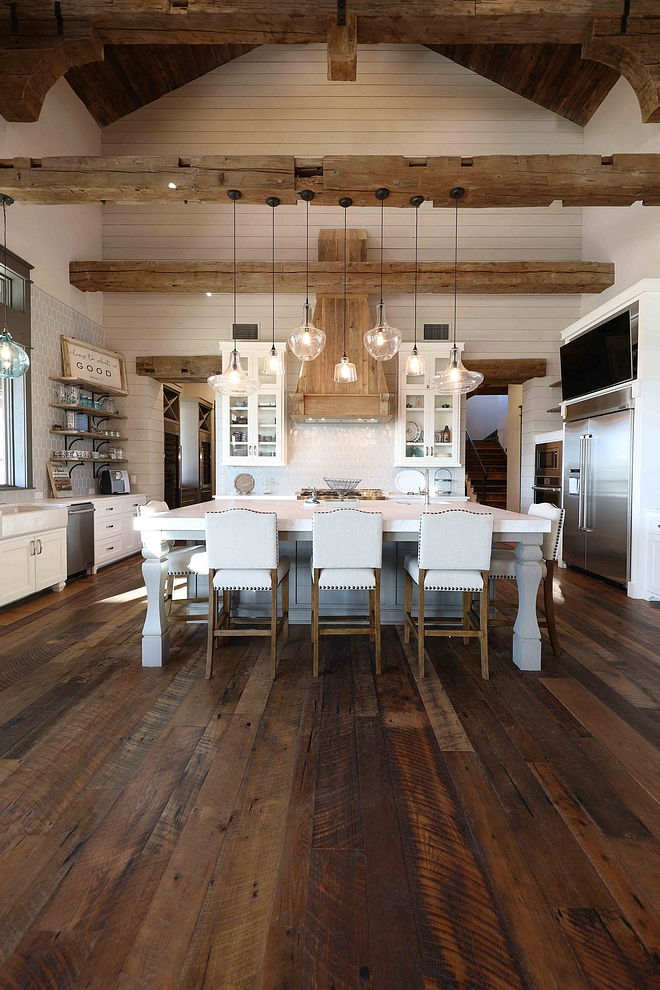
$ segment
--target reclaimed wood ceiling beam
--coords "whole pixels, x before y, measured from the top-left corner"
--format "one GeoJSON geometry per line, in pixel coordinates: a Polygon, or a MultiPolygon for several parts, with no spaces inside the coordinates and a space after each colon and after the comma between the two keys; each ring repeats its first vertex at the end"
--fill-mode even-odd
{"type": "Polygon", "coordinates": [[[546,207],[558,200],[566,206],[628,206],[639,200],[648,205],[660,205],[660,154],[628,155],[524,155],[474,157],[330,156],[316,158],[285,156],[144,156],[29,158],[0,159],[0,191],[22,203],[47,204],[114,202],[135,204],[228,203],[227,190],[235,187],[243,193],[242,203],[264,204],[268,196],[276,194],[285,205],[297,203],[301,190],[312,189],[316,194],[313,205],[337,205],[340,196],[350,196],[356,206],[376,206],[375,190],[384,185],[391,191],[387,206],[410,207],[410,196],[422,195],[436,207],[454,206],[448,192],[458,184],[466,189],[461,208],[506,207],[546,207]]]}
{"type": "MultiPolygon", "coordinates": [[[[126,292],[231,293],[233,285],[232,263],[228,262],[172,261],[76,261],[70,263],[70,283],[82,291],[126,292]]],[[[566,262],[460,262],[458,285],[460,293],[503,294],[556,294],[599,293],[614,284],[614,264],[577,261],[566,262]]],[[[272,264],[260,261],[240,261],[238,265],[237,290],[242,293],[270,293],[272,288],[272,264]]],[[[418,288],[421,293],[448,293],[453,291],[453,263],[423,262],[419,264],[418,288]]],[[[331,293],[343,284],[343,264],[339,262],[311,262],[309,272],[310,289],[316,293],[331,293]]],[[[378,293],[380,264],[374,262],[349,262],[347,283],[349,293],[378,293]]],[[[281,293],[305,292],[305,263],[288,261],[275,264],[275,289],[281,293]]],[[[412,292],[414,283],[414,264],[406,262],[386,262],[384,266],[385,291],[390,294],[412,292]]]]}

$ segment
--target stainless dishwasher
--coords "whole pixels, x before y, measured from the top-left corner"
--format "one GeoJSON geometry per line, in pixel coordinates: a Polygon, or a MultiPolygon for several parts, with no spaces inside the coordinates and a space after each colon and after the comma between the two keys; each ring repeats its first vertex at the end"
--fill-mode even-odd
{"type": "Polygon", "coordinates": [[[71,504],[68,509],[67,548],[67,578],[93,567],[94,562],[94,505],[90,502],[71,504]]]}

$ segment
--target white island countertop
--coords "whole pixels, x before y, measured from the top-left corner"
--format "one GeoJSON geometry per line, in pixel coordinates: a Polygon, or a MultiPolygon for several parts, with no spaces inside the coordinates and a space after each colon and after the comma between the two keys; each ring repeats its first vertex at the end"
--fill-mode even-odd
{"type": "MultiPolygon", "coordinates": [[[[220,506],[205,502],[138,519],[136,525],[144,534],[163,530],[200,533],[204,526],[204,517],[207,512],[238,508],[277,514],[279,531],[311,533],[313,512],[328,512],[342,507],[340,502],[322,502],[315,506],[291,497],[243,497],[223,498],[220,506]]],[[[346,507],[357,508],[361,511],[382,512],[384,532],[405,532],[418,533],[420,512],[462,508],[468,511],[480,513],[493,513],[494,534],[511,533],[542,533],[550,531],[550,520],[475,503],[443,501],[435,498],[428,507],[418,498],[399,497],[380,500],[347,501],[346,507]]]]}

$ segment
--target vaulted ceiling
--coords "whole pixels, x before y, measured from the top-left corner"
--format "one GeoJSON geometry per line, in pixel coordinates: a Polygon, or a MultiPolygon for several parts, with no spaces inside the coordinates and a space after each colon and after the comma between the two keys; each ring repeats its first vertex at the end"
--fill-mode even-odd
{"type": "MultiPolygon", "coordinates": [[[[581,45],[547,43],[519,45],[500,44],[450,45],[431,45],[427,47],[543,107],[584,126],[607,95],[619,77],[618,73],[604,64],[581,58],[581,45]]],[[[210,45],[121,45],[105,44],[105,61],[88,63],[68,70],[66,79],[100,125],[105,126],[251,50],[258,46],[238,44],[210,45]]]]}

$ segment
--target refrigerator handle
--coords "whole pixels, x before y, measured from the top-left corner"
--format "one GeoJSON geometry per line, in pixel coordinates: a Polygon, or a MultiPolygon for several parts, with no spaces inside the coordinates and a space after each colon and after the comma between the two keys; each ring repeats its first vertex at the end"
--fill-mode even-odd
{"type": "Polygon", "coordinates": [[[584,460],[584,450],[585,436],[581,434],[579,442],[579,464],[578,497],[578,519],[577,528],[582,531],[584,529],[583,512],[583,494],[585,481],[584,460]]]}
{"type": "Polygon", "coordinates": [[[590,493],[589,489],[590,483],[590,449],[592,434],[584,435],[583,480],[581,487],[583,501],[582,516],[582,527],[583,531],[588,532],[592,531],[589,526],[588,511],[589,506],[588,501],[590,493]]]}

